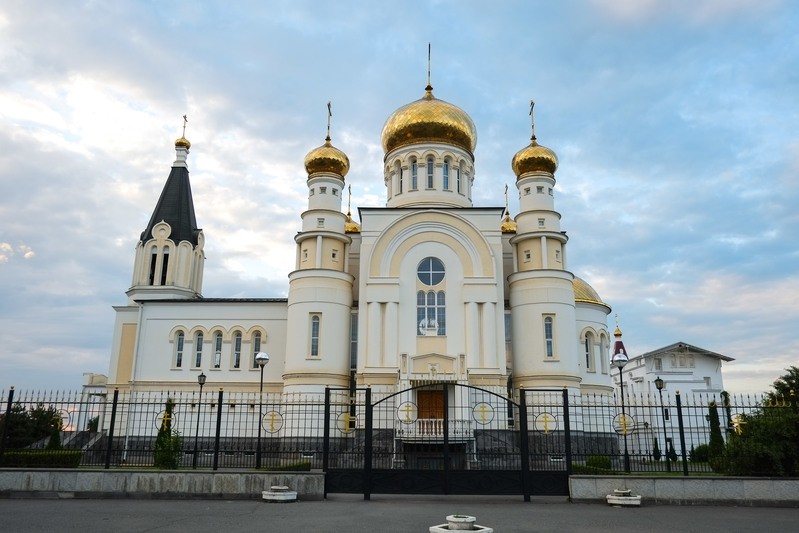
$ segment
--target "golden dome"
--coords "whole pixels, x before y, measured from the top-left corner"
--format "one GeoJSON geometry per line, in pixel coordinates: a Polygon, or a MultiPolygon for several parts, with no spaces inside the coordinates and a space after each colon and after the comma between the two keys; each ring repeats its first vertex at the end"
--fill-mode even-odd
{"type": "Polygon", "coordinates": [[[516,233],[517,229],[517,223],[510,218],[509,211],[506,211],[504,220],[501,225],[501,233],[516,233]]]}
{"type": "Polygon", "coordinates": [[[175,142],[175,146],[176,148],[181,147],[188,149],[191,147],[191,143],[184,137],[180,137],[182,138],[178,138],[175,142]]]}
{"type": "Polygon", "coordinates": [[[575,276],[573,280],[573,285],[575,300],[575,302],[590,303],[602,305],[608,307],[601,299],[596,291],[586,282],[582,279],[575,276]]]}
{"type": "Polygon", "coordinates": [[[345,225],[345,233],[360,233],[361,229],[360,225],[352,220],[351,214],[349,211],[347,214],[347,219],[345,225]]]}
{"type": "Polygon", "coordinates": [[[388,153],[399,147],[422,142],[439,142],[459,146],[472,154],[476,146],[477,134],[475,126],[468,114],[458,107],[445,101],[437,99],[432,95],[432,87],[428,84],[424,97],[399,108],[390,116],[383,127],[382,140],[384,152],[388,153]]]}
{"type": "Polygon", "coordinates": [[[512,168],[516,176],[520,177],[525,174],[530,172],[541,171],[554,174],[558,166],[558,159],[556,154],[550,149],[538,144],[534,135],[529,145],[516,153],[512,160],[512,168]]]}
{"type": "Polygon", "coordinates": [[[305,168],[309,176],[317,173],[328,172],[339,176],[343,179],[349,170],[350,166],[349,160],[346,154],[332,145],[329,135],[326,139],[325,144],[310,151],[306,156],[304,162],[305,168]]]}

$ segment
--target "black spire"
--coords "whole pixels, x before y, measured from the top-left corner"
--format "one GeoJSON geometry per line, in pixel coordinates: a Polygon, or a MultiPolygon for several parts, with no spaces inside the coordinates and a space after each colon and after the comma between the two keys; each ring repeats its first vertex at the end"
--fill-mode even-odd
{"type": "Polygon", "coordinates": [[[198,243],[198,236],[201,230],[197,226],[189,178],[188,168],[184,166],[173,166],[169,176],[150,220],[140,239],[143,243],[151,238],[153,227],[161,221],[168,223],[172,229],[170,239],[177,244],[182,241],[190,241],[195,247],[198,243]]]}

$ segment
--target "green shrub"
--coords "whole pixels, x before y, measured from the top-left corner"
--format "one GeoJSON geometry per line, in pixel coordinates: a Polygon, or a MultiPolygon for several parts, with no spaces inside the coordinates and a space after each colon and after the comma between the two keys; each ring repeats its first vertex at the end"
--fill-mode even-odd
{"type": "Polygon", "coordinates": [[[84,452],[77,450],[59,450],[55,451],[45,450],[6,450],[1,461],[4,467],[21,468],[77,468],[80,464],[84,452]]]}
{"type": "Polygon", "coordinates": [[[311,461],[297,461],[299,462],[290,463],[278,466],[272,467],[266,467],[265,470],[276,471],[311,471],[311,461]]]}
{"type": "Polygon", "coordinates": [[[653,438],[653,443],[652,458],[656,461],[660,461],[662,454],[661,450],[660,450],[657,438],[653,438]]]}
{"type": "Polygon", "coordinates": [[[612,470],[612,462],[610,456],[598,455],[592,455],[587,458],[585,464],[586,467],[601,469],[606,470],[612,470]]]}
{"type": "Polygon", "coordinates": [[[616,471],[607,469],[599,468],[576,464],[572,466],[572,473],[579,475],[617,475],[616,471]]]}
{"type": "Polygon", "coordinates": [[[183,440],[179,432],[171,429],[171,423],[173,419],[174,402],[171,398],[167,398],[165,405],[165,411],[153,450],[154,464],[155,468],[170,469],[176,469],[179,467],[183,453],[183,440]]]}
{"type": "Polygon", "coordinates": [[[709,453],[709,444],[702,444],[691,448],[689,456],[690,462],[708,462],[710,458],[709,453]]]}

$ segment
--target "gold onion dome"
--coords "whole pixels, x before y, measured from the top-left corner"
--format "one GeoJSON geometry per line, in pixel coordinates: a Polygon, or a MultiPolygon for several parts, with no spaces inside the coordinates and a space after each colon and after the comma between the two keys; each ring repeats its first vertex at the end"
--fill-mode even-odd
{"type": "Polygon", "coordinates": [[[361,229],[360,225],[352,219],[350,211],[347,214],[347,219],[345,223],[345,233],[360,233],[361,229]]]}
{"type": "Polygon", "coordinates": [[[505,217],[501,225],[501,233],[516,233],[517,229],[517,225],[515,221],[510,218],[509,211],[506,211],[505,217]]]}
{"type": "Polygon", "coordinates": [[[305,168],[309,176],[322,172],[335,174],[339,176],[343,179],[349,170],[350,166],[349,160],[346,154],[332,145],[329,135],[323,145],[310,151],[306,156],[304,162],[305,168]]]}
{"type": "Polygon", "coordinates": [[[476,146],[477,132],[474,123],[467,113],[458,107],[445,101],[435,98],[432,93],[432,86],[427,85],[424,97],[399,108],[387,119],[382,132],[382,141],[384,152],[388,153],[399,147],[424,142],[437,142],[457,145],[472,154],[476,146]]]}
{"type": "Polygon", "coordinates": [[[545,172],[554,174],[558,166],[558,158],[554,151],[537,143],[535,136],[533,136],[530,144],[516,153],[512,160],[512,168],[516,176],[519,177],[531,172],[545,172]]]}
{"type": "Polygon", "coordinates": [[[176,148],[181,147],[188,149],[192,146],[189,140],[184,137],[180,137],[182,138],[178,138],[175,142],[175,146],[176,148]]]}
{"type": "Polygon", "coordinates": [[[573,285],[575,300],[575,302],[601,304],[599,305],[608,306],[601,299],[597,292],[585,281],[579,277],[575,276],[573,280],[573,285]]]}

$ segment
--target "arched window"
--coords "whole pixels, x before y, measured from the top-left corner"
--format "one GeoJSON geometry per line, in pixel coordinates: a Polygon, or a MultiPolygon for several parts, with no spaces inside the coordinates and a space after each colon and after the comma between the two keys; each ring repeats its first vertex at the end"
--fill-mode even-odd
{"type": "Polygon", "coordinates": [[[310,344],[310,355],[315,357],[319,356],[319,348],[320,326],[320,317],[317,315],[313,315],[311,319],[310,344]]]}
{"type": "Polygon", "coordinates": [[[448,161],[444,161],[443,168],[443,189],[445,190],[449,190],[449,163],[448,161]]]}
{"type": "Polygon", "coordinates": [[[213,368],[219,369],[221,365],[222,337],[222,332],[217,332],[214,337],[214,357],[213,368]]]}
{"type": "Polygon", "coordinates": [[[595,371],[594,360],[594,344],[593,335],[590,333],[586,333],[584,346],[585,350],[585,364],[586,370],[591,372],[595,371]]]}
{"type": "Polygon", "coordinates": [[[165,286],[167,279],[167,274],[169,263],[169,248],[165,247],[163,251],[160,281],[160,285],[165,286]]]}
{"type": "Polygon", "coordinates": [[[553,317],[547,316],[544,320],[544,333],[545,341],[546,357],[550,358],[554,357],[554,349],[553,326],[553,317]]]}
{"type": "Polygon", "coordinates": [[[153,246],[151,249],[149,270],[148,281],[149,286],[155,285],[156,276],[155,278],[157,259],[158,255],[157,251],[157,247],[153,246]]]}
{"type": "Polygon", "coordinates": [[[403,172],[401,168],[402,167],[397,166],[396,168],[396,172],[398,176],[398,194],[401,194],[403,191],[403,172]]]}
{"type": "Polygon", "coordinates": [[[241,356],[242,336],[241,332],[237,331],[234,335],[233,340],[233,369],[240,369],[241,360],[241,356]]]}
{"type": "MultiPolygon", "coordinates": [[[[446,320],[445,291],[428,289],[417,291],[417,334],[423,336],[441,336],[446,335],[446,320]]],[[[427,257],[420,262],[417,268],[417,278],[422,286],[431,287],[440,286],[445,279],[445,271],[443,263],[439,259],[432,257],[427,257]]]]}
{"type": "Polygon", "coordinates": [[[252,340],[252,348],[251,367],[256,369],[260,368],[255,359],[256,355],[261,351],[261,332],[254,332],[252,340]]]}
{"type": "Polygon", "coordinates": [[[203,332],[197,332],[195,339],[195,353],[194,368],[200,368],[202,364],[203,339],[203,332]]]}
{"type": "Polygon", "coordinates": [[[184,338],[184,333],[181,331],[177,333],[175,341],[175,345],[174,368],[181,368],[182,366],[183,355],[185,336],[184,338]]]}
{"type": "Polygon", "coordinates": [[[418,167],[417,162],[414,158],[411,163],[411,190],[415,190],[418,189],[418,167]]]}
{"type": "Polygon", "coordinates": [[[455,168],[454,171],[455,171],[456,187],[457,192],[460,194],[462,193],[461,182],[461,177],[460,168],[455,168]]]}
{"type": "Polygon", "coordinates": [[[434,186],[434,166],[433,157],[427,159],[427,188],[431,190],[434,186]]]}

